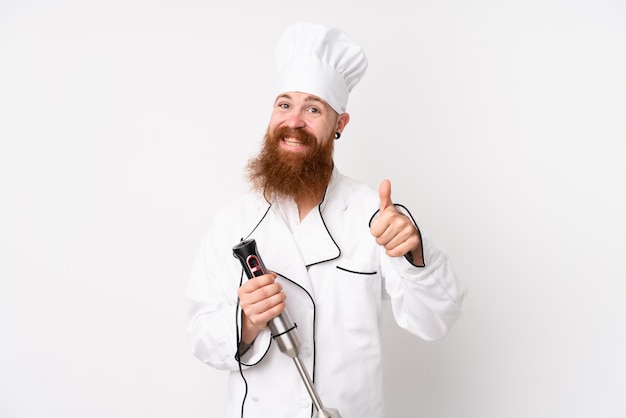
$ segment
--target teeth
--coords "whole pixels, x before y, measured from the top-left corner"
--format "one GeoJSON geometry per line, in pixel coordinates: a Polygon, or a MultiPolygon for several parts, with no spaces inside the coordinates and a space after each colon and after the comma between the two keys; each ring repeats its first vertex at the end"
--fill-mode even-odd
{"type": "Polygon", "coordinates": [[[295,139],[291,138],[284,138],[284,142],[288,144],[288,145],[295,146],[302,145],[302,142],[299,141],[295,139]]]}

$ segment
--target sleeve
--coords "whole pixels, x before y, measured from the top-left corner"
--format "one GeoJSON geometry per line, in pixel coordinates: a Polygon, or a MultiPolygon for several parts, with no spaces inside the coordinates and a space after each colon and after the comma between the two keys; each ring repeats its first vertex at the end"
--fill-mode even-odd
{"type": "MultiPolygon", "coordinates": [[[[386,255],[384,248],[380,246],[380,258],[381,270],[384,281],[385,291],[391,302],[392,309],[395,319],[399,326],[422,339],[431,341],[444,338],[460,317],[462,313],[461,307],[466,291],[454,271],[447,257],[424,231],[418,227],[421,238],[424,258],[424,267],[412,265],[405,257],[390,257],[386,255]]],[[[410,217],[417,227],[417,223],[407,209],[400,206],[399,209],[410,217]]]]}
{"type": "MultiPolygon", "coordinates": [[[[187,289],[188,309],[188,325],[187,332],[192,353],[203,362],[217,369],[236,371],[240,367],[237,355],[238,346],[241,339],[241,311],[238,304],[237,291],[244,277],[241,267],[232,254],[232,246],[225,237],[220,240],[213,234],[209,233],[203,242],[196,257],[187,289]],[[224,248],[216,246],[216,242],[225,243],[224,248]]],[[[241,366],[247,367],[258,363],[270,347],[270,332],[266,330],[260,334],[247,352],[241,356],[241,366]]]]}

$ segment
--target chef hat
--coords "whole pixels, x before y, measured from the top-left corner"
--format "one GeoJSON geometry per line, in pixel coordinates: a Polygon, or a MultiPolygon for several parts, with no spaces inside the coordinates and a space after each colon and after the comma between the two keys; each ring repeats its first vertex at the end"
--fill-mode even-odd
{"type": "Polygon", "coordinates": [[[326,101],[332,108],[340,114],[345,112],[348,98],[350,92],[363,76],[367,68],[367,59],[363,50],[343,32],[336,28],[327,27],[323,25],[303,22],[298,22],[289,27],[282,35],[276,47],[276,60],[279,76],[276,96],[283,93],[293,91],[308,93],[319,97],[326,101]]]}

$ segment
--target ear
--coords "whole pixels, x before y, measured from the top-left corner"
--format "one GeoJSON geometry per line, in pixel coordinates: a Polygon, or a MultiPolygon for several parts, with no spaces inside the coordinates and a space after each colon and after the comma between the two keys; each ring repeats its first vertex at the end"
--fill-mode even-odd
{"type": "Polygon", "coordinates": [[[350,117],[348,113],[344,113],[339,115],[338,116],[335,131],[341,133],[346,126],[349,122],[350,121],[350,117]]]}

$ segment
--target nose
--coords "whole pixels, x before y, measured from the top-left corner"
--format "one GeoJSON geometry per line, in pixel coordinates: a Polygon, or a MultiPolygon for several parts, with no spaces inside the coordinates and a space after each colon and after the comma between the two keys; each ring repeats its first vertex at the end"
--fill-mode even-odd
{"type": "Polygon", "coordinates": [[[298,128],[302,128],[306,126],[306,124],[301,112],[297,111],[292,111],[294,112],[290,112],[286,120],[285,119],[285,124],[290,128],[294,129],[298,128]]]}

